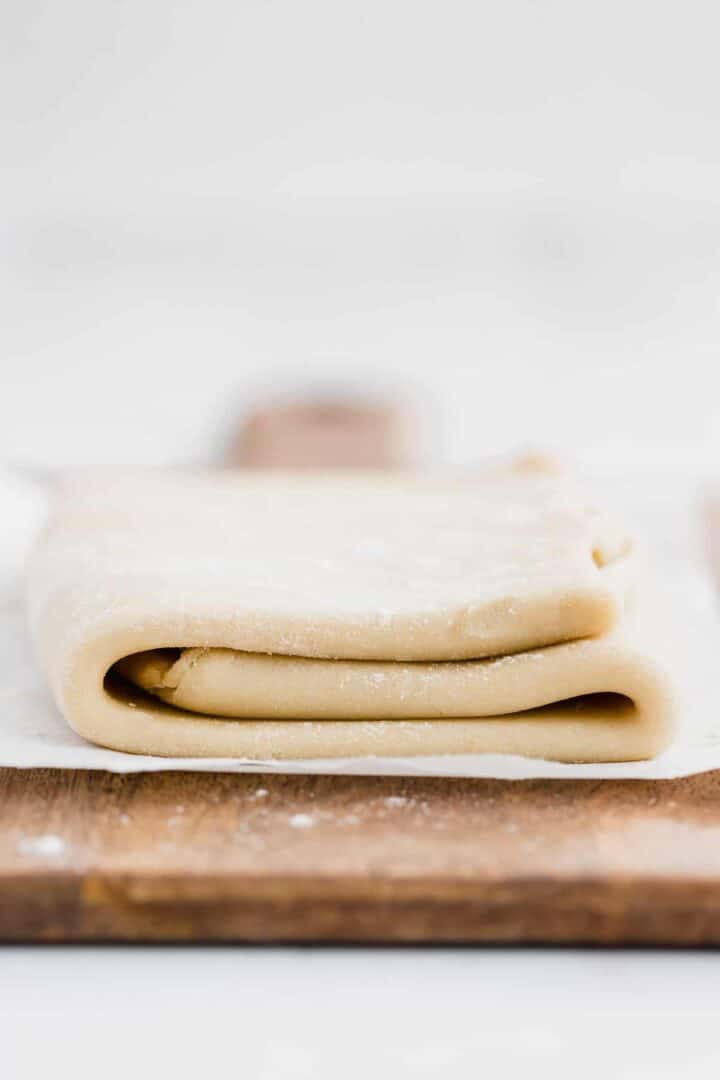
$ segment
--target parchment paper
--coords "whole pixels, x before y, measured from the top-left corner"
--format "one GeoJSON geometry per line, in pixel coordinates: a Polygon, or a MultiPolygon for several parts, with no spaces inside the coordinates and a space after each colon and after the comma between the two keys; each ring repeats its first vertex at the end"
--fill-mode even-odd
{"type": "MultiPolygon", "coordinates": [[[[0,693],[0,767],[98,769],[122,773],[170,770],[194,771],[456,776],[507,779],[536,778],[669,778],[720,768],[720,713],[715,675],[720,657],[720,626],[713,583],[703,565],[692,525],[695,489],[687,480],[655,490],[645,482],[639,506],[637,488],[630,485],[633,518],[642,517],[646,532],[652,533],[660,550],[661,571],[672,593],[686,648],[681,659],[687,695],[680,732],[673,746],[664,755],[650,762],[606,765],[570,765],[506,755],[476,755],[400,758],[364,758],[285,762],[215,759],[164,758],[123,754],[91,745],[72,732],[52,702],[32,648],[24,618],[22,562],[45,511],[43,491],[14,476],[0,473],[0,693]]],[[[612,481],[616,505],[622,504],[626,485],[612,481]]]]}

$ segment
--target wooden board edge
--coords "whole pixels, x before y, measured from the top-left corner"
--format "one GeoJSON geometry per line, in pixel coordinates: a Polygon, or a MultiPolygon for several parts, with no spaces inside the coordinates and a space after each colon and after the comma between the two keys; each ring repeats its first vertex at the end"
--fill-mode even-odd
{"type": "Polygon", "coordinates": [[[16,875],[4,879],[0,907],[0,942],[201,942],[286,943],[642,945],[720,945],[720,883],[712,880],[630,879],[619,881],[580,880],[559,882],[524,880],[511,883],[457,882],[438,891],[436,882],[427,882],[425,892],[418,881],[385,881],[374,895],[366,883],[348,880],[275,879],[269,889],[267,881],[196,875],[192,879],[146,875],[16,875]]]}

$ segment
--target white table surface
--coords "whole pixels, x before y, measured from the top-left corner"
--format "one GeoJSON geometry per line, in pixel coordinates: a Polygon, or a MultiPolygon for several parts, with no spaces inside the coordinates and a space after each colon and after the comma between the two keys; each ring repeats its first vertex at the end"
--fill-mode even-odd
{"type": "Polygon", "coordinates": [[[0,1049],[3,1076],[15,1080],[48,1075],[79,1078],[246,1076],[255,1079],[389,1077],[536,1077],[639,1080],[720,1076],[718,1028],[720,957],[709,951],[301,948],[7,947],[0,950],[0,1049]]]}

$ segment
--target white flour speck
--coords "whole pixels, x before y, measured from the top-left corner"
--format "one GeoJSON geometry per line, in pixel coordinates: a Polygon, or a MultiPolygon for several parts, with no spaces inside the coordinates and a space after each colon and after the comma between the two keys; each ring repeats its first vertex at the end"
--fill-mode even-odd
{"type": "Polygon", "coordinates": [[[66,844],[60,836],[52,834],[46,834],[33,837],[25,837],[18,842],[17,847],[18,854],[40,857],[58,857],[64,855],[66,848],[66,844]]]}
{"type": "Polygon", "coordinates": [[[390,796],[384,799],[384,805],[389,808],[401,807],[407,804],[407,798],[403,796],[390,796]]]}
{"type": "Polygon", "coordinates": [[[260,799],[267,797],[269,793],[267,789],[263,788],[257,788],[253,794],[253,798],[260,799]]]}
{"type": "Polygon", "coordinates": [[[314,818],[310,815],[302,813],[298,813],[290,816],[288,820],[289,825],[294,828],[311,828],[315,823],[314,818]]]}

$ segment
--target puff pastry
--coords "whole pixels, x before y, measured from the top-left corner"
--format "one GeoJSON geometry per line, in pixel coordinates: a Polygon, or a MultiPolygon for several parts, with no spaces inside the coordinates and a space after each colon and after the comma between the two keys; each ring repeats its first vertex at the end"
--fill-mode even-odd
{"type": "Polygon", "coordinates": [[[624,761],[652,757],[669,743],[675,720],[671,651],[631,537],[587,503],[566,478],[535,469],[502,469],[477,474],[182,472],[104,470],[68,481],[29,567],[29,607],[33,630],[57,704],[75,731],[98,744],[135,753],[197,757],[294,758],[506,752],[566,761],[624,761]]]}

